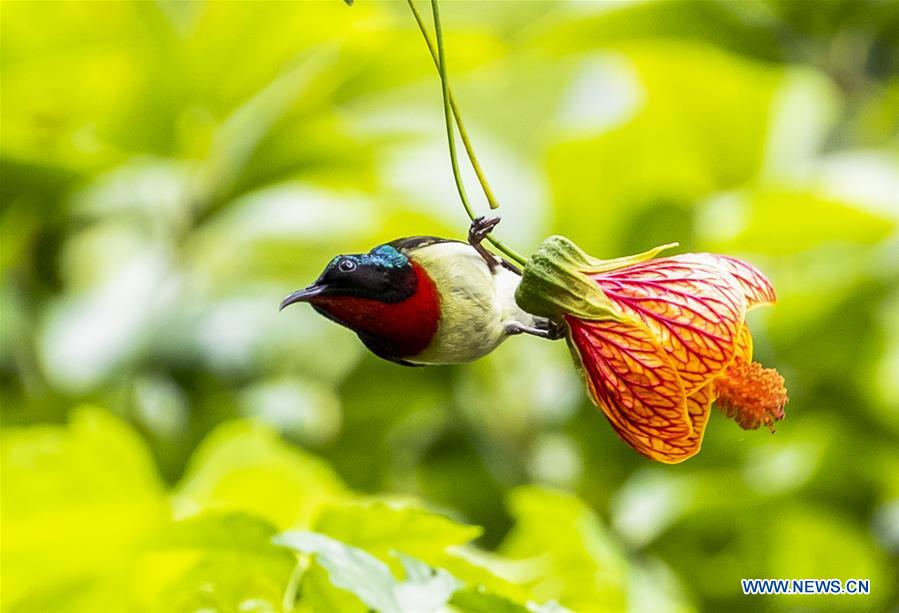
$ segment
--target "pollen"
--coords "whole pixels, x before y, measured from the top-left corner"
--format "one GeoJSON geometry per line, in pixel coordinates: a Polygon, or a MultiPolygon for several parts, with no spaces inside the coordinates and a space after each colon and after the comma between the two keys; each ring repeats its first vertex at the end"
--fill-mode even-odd
{"type": "Polygon", "coordinates": [[[765,368],[757,362],[750,362],[737,358],[715,382],[716,389],[718,396],[717,405],[727,416],[732,418],[744,429],[758,429],[763,423],[771,432],[775,431],[774,422],[781,420],[784,416],[784,407],[788,399],[783,377],[775,369],[765,368]]]}

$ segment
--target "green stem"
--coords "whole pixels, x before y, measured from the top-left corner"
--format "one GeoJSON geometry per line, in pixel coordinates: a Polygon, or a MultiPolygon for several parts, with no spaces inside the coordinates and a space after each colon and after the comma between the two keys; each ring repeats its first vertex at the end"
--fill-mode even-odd
{"type": "MultiPolygon", "coordinates": [[[[467,196],[462,181],[458,163],[453,126],[453,118],[451,110],[450,95],[445,54],[442,31],[437,0],[431,0],[437,46],[437,50],[447,132],[452,167],[454,177],[459,195],[465,210],[471,220],[475,220],[475,215],[467,196]]],[[[527,258],[506,245],[501,241],[488,234],[485,238],[497,249],[510,258],[522,265],[526,264],[527,258]]],[[[413,9],[412,0],[407,0],[413,9]]]]}
{"type": "Polygon", "coordinates": [[[448,81],[445,55],[437,1],[431,0],[436,34],[439,62],[439,69],[444,109],[445,121],[453,174],[459,195],[464,207],[470,218],[474,219],[474,213],[466,193],[462,180],[457,157],[452,114],[450,110],[448,81]]]}
{"type": "MultiPolygon", "coordinates": [[[[450,88],[449,93],[450,104],[463,145],[481,186],[490,208],[496,210],[499,206],[476,156],[454,96],[450,88]]],[[[414,5],[412,0],[407,1],[427,46],[436,69],[440,73],[440,63],[437,52],[431,39],[421,16],[414,5]]]]}

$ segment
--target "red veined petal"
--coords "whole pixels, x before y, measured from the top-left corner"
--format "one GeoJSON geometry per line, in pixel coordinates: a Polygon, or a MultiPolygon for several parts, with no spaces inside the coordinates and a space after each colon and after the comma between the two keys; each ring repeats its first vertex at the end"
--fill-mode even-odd
{"type": "Polygon", "coordinates": [[[643,320],[668,353],[682,380],[686,395],[693,394],[722,372],[733,359],[736,338],[745,315],[745,301],[742,290],[732,276],[712,261],[684,260],[678,256],[652,260],[605,273],[591,275],[610,299],[626,313],[643,320]]]}
{"type": "Polygon", "coordinates": [[[687,398],[686,404],[693,428],[693,433],[684,439],[673,441],[664,441],[664,448],[654,452],[653,459],[670,464],[679,463],[697,454],[700,450],[705,430],[711,410],[711,406],[716,398],[715,383],[711,382],[687,398]]]}
{"type": "Polygon", "coordinates": [[[687,398],[687,407],[692,423],[694,431],[684,442],[685,444],[683,448],[686,454],[682,459],[686,459],[696,454],[700,449],[711,410],[711,405],[716,400],[716,395],[714,383],[709,383],[687,398]]]}
{"type": "Polygon", "coordinates": [[[701,253],[699,254],[684,254],[673,257],[685,261],[694,261],[706,263],[712,263],[726,271],[736,280],[743,292],[747,303],[747,308],[752,308],[763,305],[776,303],[776,294],[773,286],[764,274],[751,264],[740,259],[729,256],[716,254],[701,253]]]}
{"type": "Polygon", "coordinates": [[[674,441],[690,436],[693,432],[686,406],[686,399],[682,382],[668,356],[648,328],[637,321],[589,321],[566,315],[569,331],[570,346],[582,365],[592,399],[603,411],[620,436],[640,453],[652,457],[665,447],[665,441],[674,441]]]}

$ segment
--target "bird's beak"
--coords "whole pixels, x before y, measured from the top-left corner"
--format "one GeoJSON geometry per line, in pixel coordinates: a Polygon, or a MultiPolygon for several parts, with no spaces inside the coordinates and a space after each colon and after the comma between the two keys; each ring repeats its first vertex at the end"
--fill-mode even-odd
{"type": "Polygon", "coordinates": [[[280,304],[279,311],[290,305],[299,302],[307,302],[314,297],[320,295],[325,290],[325,286],[317,284],[313,284],[304,289],[296,291],[287,296],[280,304]]]}

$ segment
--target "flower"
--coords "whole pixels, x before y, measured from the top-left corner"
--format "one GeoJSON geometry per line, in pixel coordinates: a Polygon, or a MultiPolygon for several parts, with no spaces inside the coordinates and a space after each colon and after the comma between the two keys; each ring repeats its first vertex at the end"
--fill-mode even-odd
{"type": "Polygon", "coordinates": [[[528,262],[515,299],[523,309],[566,325],[568,345],[586,380],[591,399],[600,407],[619,436],[638,452],[659,462],[678,463],[699,452],[712,402],[745,429],[754,429],[763,424],[774,430],[773,423],[783,418],[787,397],[782,376],[752,361],[752,339],[744,318],[748,309],[775,302],[775,293],[768,279],[752,265],[728,256],[709,254],[686,254],[654,259],[667,245],[642,254],[611,260],[593,259],[566,238],[557,236],[548,238],[528,262]]]}

